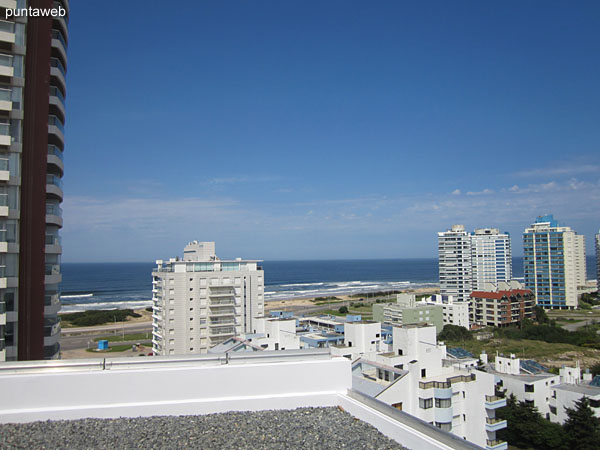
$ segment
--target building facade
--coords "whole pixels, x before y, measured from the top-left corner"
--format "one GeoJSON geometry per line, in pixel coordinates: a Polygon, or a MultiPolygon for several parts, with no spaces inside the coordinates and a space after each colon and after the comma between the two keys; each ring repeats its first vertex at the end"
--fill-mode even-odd
{"type": "Polygon", "coordinates": [[[452,296],[458,300],[468,301],[472,288],[472,272],[471,239],[469,233],[466,232],[463,225],[453,225],[451,229],[444,232],[438,232],[439,273],[440,289],[440,294],[448,296],[452,296]]]}
{"type": "Polygon", "coordinates": [[[539,216],[532,225],[525,229],[523,237],[524,255],[523,259],[525,287],[533,291],[540,306],[550,309],[572,309],[578,306],[577,292],[577,286],[585,283],[586,266],[585,259],[585,247],[584,238],[569,227],[559,225],[552,215],[539,216]]]}
{"type": "Polygon", "coordinates": [[[598,233],[598,234],[595,235],[595,239],[596,259],[596,280],[597,290],[600,291],[600,229],[598,233]]]}
{"type": "Polygon", "coordinates": [[[450,230],[438,233],[440,294],[444,296],[451,296],[460,301],[469,301],[471,290],[482,289],[485,283],[495,283],[509,281],[512,277],[512,263],[511,242],[509,234],[500,232],[498,228],[485,228],[477,229],[472,233],[466,232],[463,225],[453,225],[450,230]]]}
{"type": "Polygon", "coordinates": [[[183,259],[175,258],[166,261],[158,260],[156,269],[152,272],[153,282],[153,352],[158,355],[169,355],[207,353],[209,349],[234,336],[239,336],[244,333],[252,333],[257,328],[253,320],[264,316],[264,275],[258,260],[220,260],[215,254],[215,242],[201,242],[193,241],[186,246],[183,259]]]}
{"type": "Polygon", "coordinates": [[[415,294],[397,294],[397,303],[387,303],[373,304],[373,319],[378,322],[390,325],[399,325],[428,324],[435,325],[438,333],[442,330],[444,324],[443,317],[444,310],[442,304],[429,304],[423,301],[417,303],[415,294]]]}
{"type": "Polygon", "coordinates": [[[461,301],[455,301],[453,297],[438,295],[433,295],[425,300],[428,305],[438,305],[442,307],[443,315],[443,324],[459,326],[469,329],[471,324],[469,308],[469,302],[461,301]]]}
{"type": "Polygon", "coordinates": [[[520,323],[525,319],[532,319],[534,316],[534,309],[536,301],[532,291],[528,289],[523,289],[521,285],[516,280],[509,283],[500,283],[497,285],[490,284],[485,285],[483,290],[479,291],[473,291],[471,294],[471,323],[484,326],[490,326],[503,327],[520,323]]]}
{"type": "Polygon", "coordinates": [[[512,262],[511,241],[509,233],[501,233],[497,228],[476,229],[471,236],[471,251],[472,287],[475,291],[482,289],[486,283],[492,283],[505,282],[512,279],[512,262]]]}
{"type": "Polygon", "coordinates": [[[507,449],[507,443],[496,440],[496,432],[506,427],[508,422],[495,418],[495,409],[506,405],[506,399],[494,397],[495,376],[448,360],[445,345],[436,341],[436,329],[432,326],[393,326],[393,341],[388,352],[371,355],[367,354],[353,362],[353,388],[459,437],[487,449],[507,449]]]}
{"type": "Polygon", "coordinates": [[[57,314],[60,309],[61,247],[59,232],[62,226],[62,212],[60,207],[63,197],[62,189],[65,111],[69,1],[65,0],[0,0],[0,116],[0,360],[35,360],[59,357],[60,321],[57,314]],[[6,10],[29,8],[60,8],[61,16],[51,17],[10,17],[6,10]]]}

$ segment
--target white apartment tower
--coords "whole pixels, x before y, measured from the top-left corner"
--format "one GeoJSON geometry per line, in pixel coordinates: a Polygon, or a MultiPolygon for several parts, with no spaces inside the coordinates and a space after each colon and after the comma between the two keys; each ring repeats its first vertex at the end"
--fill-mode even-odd
{"type": "Polygon", "coordinates": [[[173,355],[207,353],[208,349],[234,336],[252,332],[254,328],[253,319],[264,316],[264,276],[258,260],[220,260],[215,253],[215,243],[193,241],[185,247],[183,260],[174,257],[168,261],[157,260],[157,266],[152,273],[153,281],[153,352],[158,355],[173,355]]]}
{"type": "Polygon", "coordinates": [[[496,283],[510,280],[512,276],[512,258],[510,237],[509,233],[501,233],[497,228],[486,228],[476,229],[474,233],[467,233],[463,225],[453,225],[450,230],[438,233],[439,263],[440,293],[444,296],[452,296],[459,301],[469,301],[471,292],[475,290],[483,290],[485,283],[496,283]]]}
{"type": "Polygon", "coordinates": [[[453,225],[451,229],[445,232],[438,232],[439,269],[440,287],[441,294],[451,296],[458,300],[468,301],[472,290],[471,251],[471,241],[470,236],[465,230],[463,225],[453,225]]]}
{"type": "Polygon", "coordinates": [[[501,233],[497,228],[485,228],[476,230],[471,236],[471,262],[473,283],[472,284],[473,290],[483,290],[485,283],[494,283],[510,281],[512,276],[512,260],[510,235],[507,233],[501,233]]]}
{"type": "Polygon", "coordinates": [[[598,233],[598,234],[595,235],[595,239],[596,259],[596,269],[597,267],[596,276],[597,288],[600,292],[600,229],[598,233]]]}

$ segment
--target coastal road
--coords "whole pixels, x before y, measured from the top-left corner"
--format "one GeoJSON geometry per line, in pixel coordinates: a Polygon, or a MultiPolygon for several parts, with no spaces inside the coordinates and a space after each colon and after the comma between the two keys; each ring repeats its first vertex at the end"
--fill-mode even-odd
{"type": "Polygon", "coordinates": [[[107,325],[86,327],[76,327],[62,328],[61,332],[63,336],[87,334],[95,333],[114,334],[115,330],[118,333],[124,329],[127,334],[142,332],[152,331],[152,321],[147,321],[145,322],[121,323],[107,325]]]}
{"type": "Polygon", "coordinates": [[[91,348],[96,346],[92,339],[113,335],[140,333],[151,333],[152,329],[152,322],[121,323],[99,326],[71,328],[63,328],[61,331],[60,345],[62,350],[71,350],[84,348],[88,348],[88,343],[91,348]]]}

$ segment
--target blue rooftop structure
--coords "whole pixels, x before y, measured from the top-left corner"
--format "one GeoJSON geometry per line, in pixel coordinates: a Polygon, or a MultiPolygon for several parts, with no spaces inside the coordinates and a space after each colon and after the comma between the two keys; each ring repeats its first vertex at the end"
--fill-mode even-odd
{"type": "Polygon", "coordinates": [[[553,214],[549,214],[542,216],[538,216],[535,221],[535,223],[544,223],[549,222],[551,227],[557,227],[559,226],[558,221],[555,220],[553,214]]]}
{"type": "Polygon", "coordinates": [[[270,313],[270,317],[277,318],[293,318],[294,315],[293,312],[289,311],[282,311],[279,310],[275,311],[271,311],[270,313]]]}
{"type": "Polygon", "coordinates": [[[520,360],[520,367],[522,370],[531,374],[546,373],[550,370],[546,367],[533,360],[520,360]]]}
{"type": "Polygon", "coordinates": [[[448,348],[447,350],[447,354],[452,357],[457,359],[468,358],[474,358],[474,355],[470,352],[462,348],[448,348]]]}

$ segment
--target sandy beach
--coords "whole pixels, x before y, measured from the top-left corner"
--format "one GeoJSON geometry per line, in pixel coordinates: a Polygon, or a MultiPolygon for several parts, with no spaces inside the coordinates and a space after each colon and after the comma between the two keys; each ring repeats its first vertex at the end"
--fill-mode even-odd
{"type": "MultiPolygon", "coordinates": [[[[306,298],[295,298],[269,301],[265,302],[265,311],[292,308],[296,309],[298,308],[320,306],[316,304],[322,302],[315,299],[320,297],[308,297],[306,298]]],[[[324,303],[333,303],[347,301],[357,302],[359,298],[369,299],[374,297],[369,297],[370,293],[363,293],[360,297],[345,295],[338,295],[334,296],[339,300],[323,300],[324,303]]],[[[419,288],[415,289],[403,290],[402,293],[412,293],[418,295],[428,295],[439,294],[439,288],[419,288]]],[[[395,294],[390,296],[390,300],[391,302],[395,301],[395,294]]],[[[381,296],[377,298],[382,298],[381,296]]]]}

